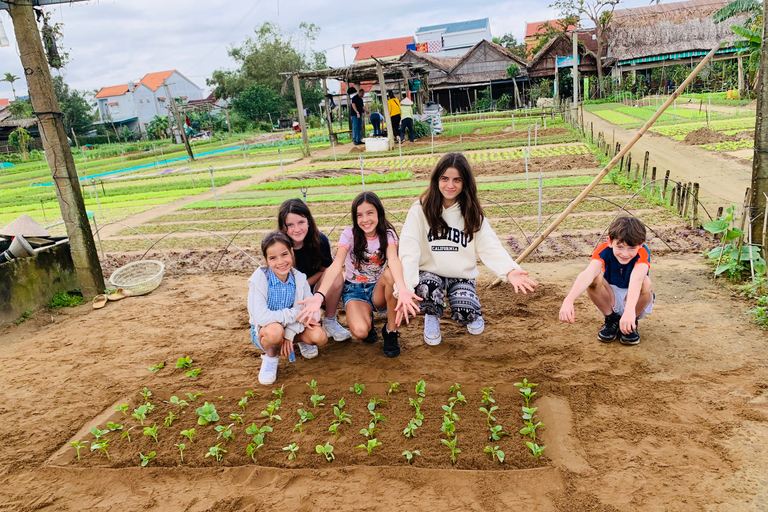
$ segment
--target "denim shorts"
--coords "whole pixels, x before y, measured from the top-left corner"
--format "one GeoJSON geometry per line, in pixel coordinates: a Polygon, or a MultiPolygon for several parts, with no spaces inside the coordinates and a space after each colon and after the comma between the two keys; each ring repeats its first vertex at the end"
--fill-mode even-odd
{"type": "MultiPolygon", "coordinates": [[[[267,353],[263,348],[259,342],[258,334],[259,326],[250,325],[250,329],[251,341],[261,351],[267,353]]],[[[295,353],[296,352],[292,351],[289,356],[289,362],[295,362],[295,353]]]]}
{"type": "Polygon", "coordinates": [[[373,294],[377,283],[354,283],[345,280],[342,292],[342,299],[345,307],[350,300],[355,300],[367,303],[372,307],[372,310],[381,314],[385,314],[387,310],[378,310],[373,302],[373,294]]]}

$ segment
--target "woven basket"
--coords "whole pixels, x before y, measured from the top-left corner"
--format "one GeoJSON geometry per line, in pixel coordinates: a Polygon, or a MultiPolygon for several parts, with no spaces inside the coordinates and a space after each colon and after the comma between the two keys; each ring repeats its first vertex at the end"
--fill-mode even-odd
{"type": "Polygon", "coordinates": [[[152,291],[160,285],[165,268],[162,262],[155,260],[144,260],[130,263],[116,270],[109,278],[109,282],[113,288],[125,288],[130,290],[134,296],[147,294],[152,291]]]}

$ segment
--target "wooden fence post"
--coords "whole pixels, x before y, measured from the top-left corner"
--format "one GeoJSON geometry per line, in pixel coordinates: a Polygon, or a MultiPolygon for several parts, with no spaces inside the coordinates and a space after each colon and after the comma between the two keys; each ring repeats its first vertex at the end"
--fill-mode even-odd
{"type": "Polygon", "coordinates": [[[636,165],[634,179],[633,181],[636,182],[638,181],[639,173],[640,169],[640,165],[638,162],[636,165]]]}
{"type": "Polygon", "coordinates": [[[698,205],[699,187],[699,183],[693,183],[693,197],[692,220],[692,229],[697,229],[698,223],[698,205]]]}
{"type": "Polygon", "coordinates": [[[665,201],[666,197],[666,192],[670,175],[670,170],[667,170],[665,175],[662,192],[662,201],[665,201]]]}
{"type": "Polygon", "coordinates": [[[627,168],[628,178],[631,171],[631,167],[632,157],[631,153],[628,153],[627,156],[627,168]]]}
{"type": "Polygon", "coordinates": [[[675,203],[676,195],[676,191],[677,187],[678,186],[674,185],[671,191],[670,198],[670,207],[674,207],[675,203]]]}
{"type": "Polygon", "coordinates": [[[657,168],[654,166],[652,169],[651,175],[650,190],[652,197],[655,193],[656,184],[655,184],[657,168]]]}
{"type": "Polygon", "coordinates": [[[684,196],[682,216],[684,220],[687,216],[690,201],[691,191],[691,183],[686,183],[683,189],[684,196]]]}

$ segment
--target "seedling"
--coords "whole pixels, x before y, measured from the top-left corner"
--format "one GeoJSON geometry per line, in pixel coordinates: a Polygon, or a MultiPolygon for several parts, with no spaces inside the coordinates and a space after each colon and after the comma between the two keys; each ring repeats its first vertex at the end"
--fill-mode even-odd
{"type": "Polygon", "coordinates": [[[500,464],[504,462],[505,454],[502,450],[499,449],[499,446],[486,446],[484,449],[484,453],[488,453],[492,455],[492,460],[498,460],[500,464]]]}
{"type": "Polygon", "coordinates": [[[449,439],[455,435],[455,423],[448,418],[444,418],[443,425],[442,423],[441,429],[446,435],[449,439]]]}
{"type": "Polygon", "coordinates": [[[255,391],[249,390],[245,392],[245,395],[249,397],[254,398],[258,396],[261,396],[260,393],[257,393],[253,392],[255,391]]]}
{"type": "Polygon", "coordinates": [[[156,424],[152,427],[144,427],[144,435],[152,437],[155,441],[156,442],[158,442],[157,433],[157,426],[156,424]]]}
{"type": "Polygon", "coordinates": [[[108,459],[110,458],[107,450],[107,446],[110,440],[108,439],[104,439],[91,444],[90,447],[90,451],[101,450],[105,453],[108,459]]]}
{"type": "Polygon", "coordinates": [[[247,445],[246,450],[246,454],[251,457],[254,462],[255,462],[255,455],[258,450],[263,446],[263,443],[259,444],[253,443],[251,443],[247,445]]]}
{"type": "Polygon", "coordinates": [[[406,459],[409,464],[413,464],[414,458],[414,456],[419,456],[421,455],[419,451],[417,450],[409,451],[407,450],[402,452],[402,455],[406,457],[406,459]]]}
{"type": "Polygon", "coordinates": [[[412,407],[414,407],[415,411],[415,417],[418,419],[423,420],[423,415],[420,411],[420,408],[423,398],[420,397],[416,399],[413,398],[409,398],[409,402],[412,407]]]}
{"type": "Polygon", "coordinates": [[[189,398],[190,402],[194,402],[196,399],[197,398],[203,396],[203,393],[197,393],[193,394],[188,392],[184,394],[189,398]]]}
{"type": "Polygon", "coordinates": [[[529,441],[530,442],[526,442],[526,444],[529,448],[531,451],[531,455],[535,458],[539,458],[542,454],[545,449],[546,449],[546,446],[540,446],[534,443],[529,441]]]}
{"type": "Polygon", "coordinates": [[[369,456],[374,448],[382,445],[383,444],[376,439],[377,438],[372,438],[367,441],[367,444],[363,444],[356,446],[356,449],[365,449],[367,452],[369,456]]]}
{"type": "Polygon", "coordinates": [[[532,388],[538,386],[538,384],[536,383],[531,382],[529,383],[525,377],[522,382],[513,383],[515,387],[526,388],[532,388]]]}
{"type": "Polygon", "coordinates": [[[195,430],[196,429],[192,428],[187,430],[182,430],[179,435],[185,436],[191,441],[189,442],[193,442],[193,438],[196,434],[195,430]]]}
{"type": "Polygon", "coordinates": [[[220,425],[215,427],[215,430],[218,432],[217,439],[222,438],[227,442],[234,440],[235,436],[231,429],[235,424],[234,423],[227,426],[220,425]]]}
{"type": "Polygon", "coordinates": [[[523,406],[522,409],[523,414],[522,415],[523,420],[533,420],[535,412],[536,412],[538,408],[534,407],[535,408],[531,408],[523,406]]]}
{"type": "Polygon", "coordinates": [[[399,391],[398,387],[401,384],[398,382],[387,381],[390,385],[390,387],[388,391],[387,390],[387,395],[389,395],[393,393],[398,393],[399,391]]]}
{"type": "Polygon", "coordinates": [[[329,431],[333,433],[334,433],[336,439],[338,439],[339,433],[338,434],[338,429],[341,424],[336,421],[334,421],[329,427],[329,431]]]}
{"type": "Polygon", "coordinates": [[[176,368],[181,368],[186,369],[191,368],[193,361],[190,357],[186,356],[178,358],[176,365],[176,368]]]}
{"type": "Polygon", "coordinates": [[[492,415],[498,408],[498,406],[493,406],[489,408],[491,409],[487,409],[484,407],[479,408],[479,411],[485,413],[487,416],[487,422],[490,429],[491,425],[492,427],[491,422],[497,422],[496,418],[492,415]]]}
{"type": "Polygon", "coordinates": [[[115,431],[124,429],[122,424],[117,424],[111,421],[107,423],[107,428],[111,431],[115,431]]]}
{"type": "Polygon", "coordinates": [[[444,417],[449,419],[452,421],[460,421],[460,420],[459,416],[455,413],[453,411],[453,407],[455,403],[456,402],[451,402],[450,405],[443,405],[442,408],[445,412],[444,417]]]}
{"type": "Polygon", "coordinates": [[[171,396],[170,399],[170,403],[179,406],[179,410],[180,410],[184,409],[182,408],[189,405],[189,403],[185,400],[181,399],[181,400],[176,396],[171,396]]]}
{"type": "Polygon", "coordinates": [[[462,388],[460,384],[458,383],[454,383],[453,385],[449,387],[449,392],[451,393],[455,393],[462,388]]]}
{"type": "Polygon", "coordinates": [[[334,407],[338,407],[338,409],[344,409],[346,403],[344,398],[341,398],[337,404],[333,404],[334,407]]]}
{"type": "Polygon", "coordinates": [[[372,438],[376,431],[380,430],[376,427],[374,422],[369,423],[369,424],[368,428],[364,428],[360,430],[360,434],[361,434],[368,438],[372,438]]]}
{"type": "Polygon", "coordinates": [[[318,385],[316,381],[316,380],[313,379],[309,382],[305,384],[310,387],[312,390],[314,394],[318,394],[318,385]]]}
{"type": "Polygon", "coordinates": [[[387,401],[383,399],[379,399],[376,397],[374,397],[369,400],[369,402],[367,406],[368,410],[372,412],[376,407],[378,405],[387,401]]]}
{"type": "Polygon", "coordinates": [[[494,391],[492,387],[487,387],[480,390],[483,394],[481,401],[486,406],[492,403],[495,403],[495,401],[491,396],[493,392],[494,391]]]}
{"type": "Polygon", "coordinates": [[[90,432],[95,436],[97,441],[103,436],[109,433],[110,431],[109,429],[101,430],[97,427],[90,427],[90,432]]]}
{"type": "Polygon", "coordinates": [[[240,406],[243,410],[243,412],[246,412],[246,407],[248,400],[248,396],[244,397],[238,402],[238,406],[240,406]]]}
{"type": "Polygon", "coordinates": [[[333,453],[334,447],[327,442],[324,446],[322,445],[316,445],[316,452],[324,455],[327,461],[331,462],[335,459],[335,455],[333,453]]]}
{"type": "Polygon", "coordinates": [[[296,458],[299,447],[296,443],[291,443],[291,444],[287,446],[282,448],[282,450],[290,452],[288,454],[288,460],[291,460],[296,458]]]}
{"type": "Polygon", "coordinates": [[[267,432],[271,432],[273,431],[272,427],[268,426],[264,426],[260,428],[255,424],[253,424],[246,429],[246,433],[250,435],[254,435],[252,444],[254,445],[253,451],[260,449],[264,444],[265,437],[267,432]]]}
{"type": "Polygon", "coordinates": [[[135,409],[132,417],[140,421],[142,426],[144,421],[149,410],[148,405],[144,404],[135,409]]]}
{"type": "Polygon", "coordinates": [[[210,422],[214,422],[219,420],[220,418],[217,412],[214,404],[210,404],[206,401],[203,406],[196,409],[196,412],[198,416],[198,424],[202,426],[206,425],[210,422]]]}
{"type": "Polygon", "coordinates": [[[350,391],[354,392],[355,394],[360,395],[362,394],[365,388],[365,385],[363,384],[354,383],[353,387],[350,388],[350,391]]]}
{"type": "Polygon", "coordinates": [[[230,419],[236,420],[235,421],[235,423],[238,424],[243,424],[243,419],[242,415],[235,413],[233,413],[229,415],[230,419]]]}
{"type": "Polygon", "coordinates": [[[159,364],[148,367],[148,370],[155,373],[164,368],[165,364],[166,363],[159,363],[159,364]]]}
{"type": "Polygon", "coordinates": [[[186,376],[192,378],[197,378],[201,372],[202,370],[199,368],[198,368],[186,372],[186,376]]]}
{"type": "Polygon", "coordinates": [[[496,425],[492,427],[490,427],[490,430],[491,434],[489,440],[498,441],[499,441],[502,435],[509,435],[502,432],[502,425],[496,425]]]}
{"type": "Polygon", "coordinates": [[[127,416],[127,412],[129,408],[129,404],[123,404],[119,405],[114,405],[115,410],[122,412],[124,416],[127,416]]]}
{"type": "Polygon", "coordinates": [[[456,391],[456,396],[449,399],[449,401],[454,401],[457,403],[462,403],[466,404],[466,398],[460,391],[456,391]]]}
{"type": "Polygon", "coordinates": [[[300,409],[299,408],[297,412],[300,418],[298,423],[294,426],[293,432],[299,431],[299,432],[303,433],[303,424],[312,419],[314,419],[314,415],[310,412],[300,409]]]}
{"type": "Polygon", "coordinates": [[[450,441],[441,438],[441,442],[447,446],[451,451],[451,460],[452,464],[456,464],[456,455],[462,452],[460,449],[456,447],[458,437],[456,436],[450,441]]]}
{"type": "Polygon", "coordinates": [[[179,449],[180,453],[181,460],[182,464],[184,462],[183,453],[183,452],[185,448],[185,444],[183,443],[179,443],[181,444],[177,444],[173,445],[175,446],[179,449]]]}
{"type": "Polygon", "coordinates": [[[318,407],[319,406],[323,406],[322,400],[325,398],[325,395],[320,395],[314,394],[310,396],[310,400],[314,408],[318,407]]]}
{"type": "Polygon", "coordinates": [[[129,443],[131,443],[130,432],[134,427],[132,427],[122,432],[121,437],[121,439],[126,438],[127,438],[129,443]]]}
{"type": "Polygon", "coordinates": [[[534,424],[532,421],[526,421],[525,426],[520,430],[520,434],[530,436],[535,442],[536,438],[536,430],[539,426],[543,426],[543,422],[538,422],[534,424]]]}
{"type": "Polygon", "coordinates": [[[412,438],[415,437],[415,433],[418,428],[422,425],[422,419],[414,418],[409,421],[408,426],[404,429],[403,434],[406,437],[412,438]]]}
{"type": "Polygon", "coordinates": [[[76,450],[77,454],[77,459],[80,460],[80,450],[90,443],[87,441],[70,441],[69,444],[73,446],[76,450]]]}
{"type": "Polygon", "coordinates": [[[144,387],[142,391],[139,392],[145,401],[147,401],[152,395],[151,391],[149,391],[147,387],[144,387]]]}
{"type": "Polygon", "coordinates": [[[266,410],[261,411],[261,415],[268,416],[269,422],[276,418],[277,420],[281,421],[282,419],[279,415],[275,414],[279,408],[281,401],[280,399],[275,399],[275,400],[268,402],[266,410]]]}
{"type": "Polygon", "coordinates": [[[336,405],[334,408],[334,413],[336,417],[336,422],[340,423],[346,423],[351,424],[351,415],[343,411],[340,406],[336,405]]]}
{"type": "Polygon", "coordinates": [[[526,407],[530,407],[530,401],[537,393],[533,391],[532,392],[532,388],[520,388],[519,393],[524,399],[526,403],[526,407]]]}
{"type": "Polygon", "coordinates": [[[278,400],[282,398],[284,394],[284,383],[279,390],[273,390],[272,393],[276,395],[278,400]]]}
{"type": "Polygon", "coordinates": [[[154,450],[147,455],[146,456],[141,453],[139,454],[142,462],[141,461],[141,466],[143,467],[147,466],[151,459],[155,457],[156,453],[154,450]]]}
{"type": "Polygon", "coordinates": [[[386,421],[386,417],[385,417],[381,414],[374,411],[369,411],[372,416],[372,422],[376,424],[386,421]]]}
{"type": "Polygon", "coordinates": [[[424,380],[420,380],[416,385],[415,389],[415,393],[421,397],[425,397],[426,384],[424,380]]]}
{"type": "Polygon", "coordinates": [[[145,405],[146,405],[147,409],[147,414],[151,413],[155,408],[155,406],[151,404],[151,403],[147,401],[145,405]]]}
{"type": "Polygon", "coordinates": [[[164,421],[164,425],[170,427],[175,419],[176,419],[176,417],[172,411],[169,411],[169,413],[167,417],[166,417],[164,421]]]}
{"type": "Polygon", "coordinates": [[[205,458],[211,457],[215,457],[216,461],[220,462],[224,454],[228,451],[221,447],[222,442],[217,444],[217,445],[210,447],[208,453],[206,453],[205,458]]]}

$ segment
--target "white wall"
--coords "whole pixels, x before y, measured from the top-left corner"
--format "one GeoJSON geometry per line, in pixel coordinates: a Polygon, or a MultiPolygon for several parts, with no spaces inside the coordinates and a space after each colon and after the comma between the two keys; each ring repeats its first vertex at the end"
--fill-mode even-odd
{"type": "Polygon", "coordinates": [[[146,132],[146,126],[158,112],[155,96],[152,90],[148,87],[140,83],[133,92],[133,97],[136,108],[140,130],[142,133],[146,132]]]}
{"type": "MultiPolygon", "coordinates": [[[[169,88],[173,97],[178,98],[185,96],[187,101],[194,100],[203,99],[203,90],[190,81],[182,75],[175,71],[165,82],[169,84],[169,88]]],[[[156,92],[156,96],[162,97],[166,96],[164,87],[160,86],[156,92]]]]}

